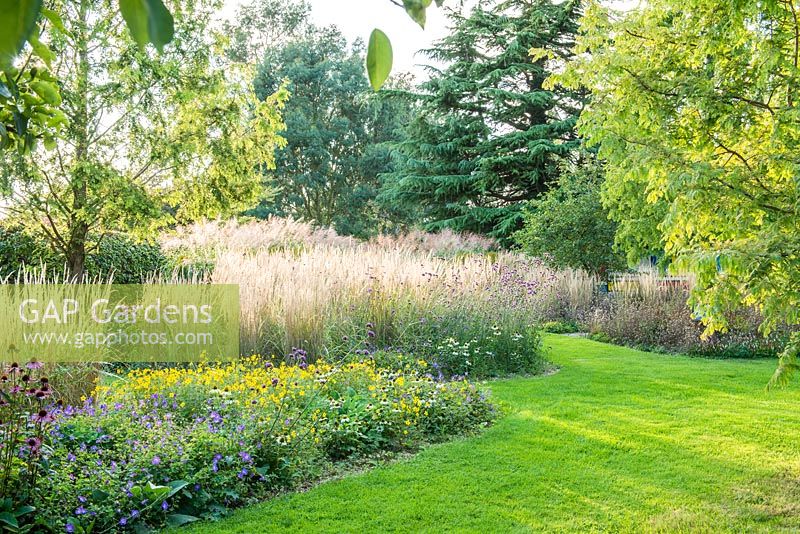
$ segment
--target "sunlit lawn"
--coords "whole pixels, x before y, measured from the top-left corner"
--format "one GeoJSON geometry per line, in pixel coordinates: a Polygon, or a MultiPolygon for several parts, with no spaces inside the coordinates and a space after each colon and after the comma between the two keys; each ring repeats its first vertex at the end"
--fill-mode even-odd
{"type": "Polygon", "coordinates": [[[428,531],[520,532],[525,531],[770,531],[800,529],[800,392],[797,387],[779,391],[764,391],[775,364],[771,361],[720,361],[651,354],[575,338],[548,336],[545,340],[551,359],[562,368],[552,376],[492,382],[494,395],[509,405],[511,413],[483,435],[429,448],[412,459],[384,466],[365,473],[322,484],[306,493],[295,493],[240,511],[222,522],[197,524],[190,532],[268,532],[281,530],[327,532],[428,531]]]}

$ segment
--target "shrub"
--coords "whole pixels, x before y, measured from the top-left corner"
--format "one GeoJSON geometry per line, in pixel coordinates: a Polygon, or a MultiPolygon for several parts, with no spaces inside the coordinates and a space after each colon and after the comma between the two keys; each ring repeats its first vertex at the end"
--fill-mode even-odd
{"type": "Polygon", "coordinates": [[[538,199],[530,202],[525,213],[525,227],[513,236],[524,252],[544,259],[555,268],[577,268],[604,277],[617,270],[624,270],[627,266],[623,255],[615,251],[614,242],[616,223],[609,220],[607,210],[603,207],[600,196],[600,188],[602,181],[602,172],[597,163],[571,172],[563,172],[557,185],[538,199]]]}
{"type": "Polygon", "coordinates": [[[21,270],[25,267],[37,268],[45,265],[49,270],[63,270],[63,262],[59,266],[59,260],[46,243],[30,234],[20,227],[0,225],[0,279],[13,279],[22,274],[21,270]]]}
{"type": "Polygon", "coordinates": [[[246,504],[319,477],[332,469],[335,462],[384,451],[412,450],[427,442],[475,430],[495,419],[495,407],[480,390],[466,382],[438,382],[414,371],[399,372],[380,368],[368,360],[335,366],[321,362],[308,365],[298,352],[298,365],[275,365],[256,357],[228,364],[136,370],[98,390],[96,401],[88,400],[78,408],[56,409],[42,448],[48,476],[41,478],[27,501],[37,509],[31,514],[37,523],[57,531],[116,531],[174,524],[218,516],[229,508],[246,504]]]}
{"type": "Polygon", "coordinates": [[[755,309],[745,308],[725,311],[732,329],[725,333],[718,333],[707,339],[702,338],[704,327],[700,318],[694,314],[688,305],[689,285],[672,285],[659,282],[658,276],[650,275],[629,279],[604,298],[596,308],[588,326],[595,339],[652,350],[693,354],[707,357],[732,358],[776,357],[783,349],[790,333],[787,328],[779,329],[765,337],[758,332],[762,319],[755,309]]]}
{"type": "Polygon", "coordinates": [[[124,235],[110,235],[101,240],[97,249],[87,257],[86,267],[89,277],[93,279],[106,279],[113,275],[113,283],[124,284],[137,284],[164,273],[168,268],[168,260],[157,244],[136,241],[124,235]]]}
{"type": "MultiPolygon", "coordinates": [[[[162,274],[168,269],[168,262],[158,245],[134,240],[122,234],[113,234],[103,238],[96,249],[86,257],[86,276],[92,280],[106,280],[113,274],[114,283],[125,284],[141,283],[148,278],[162,274]]],[[[48,243],[19,227],[8,227],[0,226],[0,278],[13,280],[30,270],[36,271],[43,267],[56,278],[65,270],[65,261],[62,256],[53,252],[48,243]]]]}
{"type": "Polygon", "coordinates": [[[544,332],[560,334],[564,334],[580,332],[580,327],[575,321],[548,321],[543,323],[541,327],[544,332]]]}

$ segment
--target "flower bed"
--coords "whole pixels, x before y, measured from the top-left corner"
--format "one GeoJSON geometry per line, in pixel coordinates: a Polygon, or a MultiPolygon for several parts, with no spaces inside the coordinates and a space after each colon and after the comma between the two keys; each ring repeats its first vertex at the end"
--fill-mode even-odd
{"type": "Polygon", "coordinates": [[[49,382],[27,368],[4,369],[2,387],[4,403],[0,410],[2,449],[11,466],[0,474],[5,496],[13,496],[0,522],[31,524],[58,532],[96,532],[180,523],[222,515],[228,508],[243,505],[322,476],[338,461],[381,452],[411,450],[426,442],[472,431],[494,420],[496,409],[481,391],[467,382],[438,382],[422,373],[381,370],[369,361],[333,365],[325,363],[274,366],[254,357],[236,363],[135,371],[97,390],[97,397],[78,408],[53,406],[49,382]]]}

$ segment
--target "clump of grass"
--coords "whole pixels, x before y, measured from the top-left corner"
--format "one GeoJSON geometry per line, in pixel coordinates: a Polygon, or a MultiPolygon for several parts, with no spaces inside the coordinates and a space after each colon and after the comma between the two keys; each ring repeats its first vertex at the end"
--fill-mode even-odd
{"type": "MultiPolygon", "coordinates": [[[[480,345],[481,354],[475,356],[481,363],[490,358],[504,370],[522,371],[526,364],[514,370],[511,362],[498,363],[514,352],[488,350],[486,340],[496,341],[495,326],[502,329],[501,337],[531,346],[519,351],[538,355],[538,344],[530,331],[534,323],[531,311],[537,301],[535,289],[540,286],[538,265],[521,263],[515,256],[501,256],[498,261],[475,255],[454,261],[435,257],[430,253],[413,253],[399,249],[387,249],[375,244],[363,244],[354,248],[317,247],[299,251],[261,249],[251,254],[229,249],[219,251],[211,282],[223,284],[239,284],[242,312],[242,347],[246,353],[289,355],[298,347],[315,357],[336,353],[355,353],[367,355],[379,349],[397,347],[428,357],[434,356],[442,342],[450,338],[480,345]]],[[[469,366],[451,365],[448,371],[460,374],[469,371],[469,366]]],[[[474,365],[487,373],[493,366],[474,365]]]]}

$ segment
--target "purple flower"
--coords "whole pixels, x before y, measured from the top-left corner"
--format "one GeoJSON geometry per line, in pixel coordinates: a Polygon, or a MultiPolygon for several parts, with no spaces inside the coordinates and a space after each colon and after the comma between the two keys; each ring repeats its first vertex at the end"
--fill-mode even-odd
{"type": "Polygon", "coordinates": [[[154,456],[151,463],[156,466],[161,464],[161,460],[159,456],[154,456]]]}
{"type": "Polygon", "coordinates": [[[248,463],[252,462],[252,458],[250,454],[245,451],[241,451],[239,454],[241,458],[244,462],[248,463]]]}
{"type": "Polygon", "coordinates": [[[89,512],[81,505],[75,511],[75,515],[83,515],[89,512]]]}
{"type": "Polygon", "coordinates": [[[132,518],[137,518],[140,514],[141,513],[137,510],[135,509],[131,511],[130,516],[132,518]]]}
{"type": "Polygon", "coordinates": [[[128,519],[124,517],[119,520],[119,525],[123,526],[127,525],[128,519]]]}
{"type": "Polygon", "coordinates": [[[163,501],[161,505],[161,507],[163,511],[167,511],[169,507],[169,504],[166,502],[168,501],[163,501]]]}
{"type": "Polygon", "coordinates": [[[42,442],[40,438],[36,437],[31,437],[26,440],[26,443],[30,449],[31,453],[36,453],[41,446],[42,442]]]}
{"type": "Polygon", "coordinates": [[[38,411],[35,415],[33,415],[31,419],[35,422],[40,423],[48,423],[53,421],[53,416],[43,409],[38,411]]]}
{"type": "Polygon", "coordinates": [[[370,338],[374,338],[376,337],[376,333],[374,331],[370,330],[367,333],[368,337],[370,338]]]}
{"type": "Polygon", "coordinates": [[[26,364],[26,368],[33,370],[39,369],[43,367],[43,363],[36,361],[37,360],[33,360],[26,364]]]}
{"type": "Polygon", "coordinates": [[[69,533],[73,533],[74,531],[74,525],[71,523],[67,523],[65,527],[66,532],[69,533]]]}

